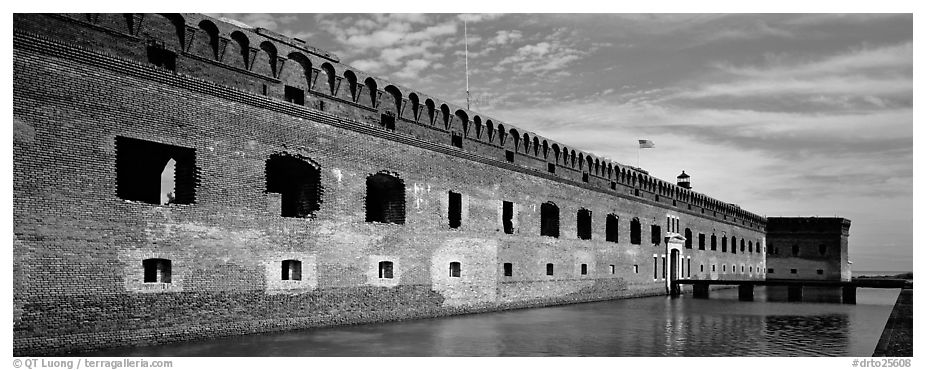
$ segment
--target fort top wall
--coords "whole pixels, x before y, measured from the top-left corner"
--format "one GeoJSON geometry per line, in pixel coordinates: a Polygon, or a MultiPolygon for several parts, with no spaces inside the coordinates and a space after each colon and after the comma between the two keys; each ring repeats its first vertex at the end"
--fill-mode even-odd
{"type": "Polygon", "coordinates": [[[405,134],[487,158],[504,159],[520,171],[553,178],[575,185],[607,193],[621,194],[669,209],[690,213],[747,228],[764,231],[766,219],[740,208],[654,177],[642,170],[598,157],[495,119],[341,64],[336,55],[307,45],[302,41],[261,29],[247,29],[200,14],[17,14],[14,18],[14,30],[40,34],[72,44],[147,63],[154,63],[176,72],[251,92],[256,92],[365,122],[379,123],[383,129],[405,134]]]}

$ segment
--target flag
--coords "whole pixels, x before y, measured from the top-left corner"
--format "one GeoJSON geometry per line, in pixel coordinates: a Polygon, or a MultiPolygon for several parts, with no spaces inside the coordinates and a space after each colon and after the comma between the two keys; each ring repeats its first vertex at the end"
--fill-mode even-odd
{"type": "Polygon", "coordinates": [[[655,145],[651,140],[641,139],[637,141],[639,142],[639,148],[653,148],[656,146],[655,145]]]}

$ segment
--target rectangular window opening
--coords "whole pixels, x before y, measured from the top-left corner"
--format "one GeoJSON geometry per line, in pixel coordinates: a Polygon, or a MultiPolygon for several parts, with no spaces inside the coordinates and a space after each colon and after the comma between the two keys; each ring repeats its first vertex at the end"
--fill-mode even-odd
{"type": "Polygon", "coordinates": [[[556,165],[552,163],[548,163],[547,170],[549,173],[554,174],[556,173],[556,165]]]}
{"type": "Polygon", "coordinates": [[[512,263],[505,263],[503,264],[504,276],[509,276],[509,277],[513,275],[513,267],[512,263]]]}
{"type": "Polygon", "coordinates": [[[505,234],[513,234],[514,229],[513,224],[513,202],[503,201],[502,213],[503,229],[505,234]]]}
{"type": "Polygon", "coordinates": [[[301,261],[295,260],[285,260],[281,262],[282,272],[282,280],[301,280],[301,269],[302,265],[301,261]]]}
{"type": "Polygon", "coordinates": [[[547,265],[546,263],[546,275],[551,276],[554,274],[554,269],[553,271],[554,266],[552,263],[548,263],[547,265]]]}
{"type": "Polygon", "coordinates": [[[449,266],[450,273],[450,277],[460,277],[461,275],[461,263],[459,262],[451,262],[449,266]]]}
{"type": "Polygon", "coordinates": [[[379,279],[393,279],[393,262],[389,261],[380,261],[378,266],[379,274],[379,279]]]}
{"type": "Polygon", "coordinates": [[[163,68],[172,71],[176,71],[176,59],[177,55],[172,51],[165,49],[162,44],[152,44],[147,47],[147,55],[149,63],[161,68],[163,68]]]}
{"type": "Polygon", "coordinates": [[[462,209],[462,194],[450,191],[449,194],[448,215],[449,223],[449,227],[455,229],[461,227],[462,209]]]}
{"type": "MultiPolygon", "coordinates": [[[[395,118],[393,115],[389,114],[382,114],[381,117],[380,125],[384,128],[391,131],[395,131],[395,118]]],[[[462,140],[460,146],[461,148],[462,146],[462,140]]]]}
{"type": "Polygon", "coordinates": [[[510,163],[514,163],[515,158],[514,153],[513,151],[507,151],[506,149],[505,154],[506,162],[510,163]]]}
{"type": "Polygon", "coordinates": [[[144,271],[143,282],[148,283],[171,283],[171,260],[158,258],[152,258],[143,260],[143,267],[144,271]]]}
{"type": "Polygon", "coordinates": [[[635,265],[637,264],[633,265],[633,271],[635,274],[639,273],[639,265],[635,265]]]}
{"type": "Polygon", "coordinates": [[[451,136],[451,142],[452,146],[459,148],[463,148],[463,136],[456,133],[452,133],[451,136]]]}
{"type": "Polygon", "coordinates": [[[305,94],[303,90],[299,88],[291,86],[286,85],[284,88],[284,97],[285,101],[299,105],[305,105],[305,94]]]}
{"type": "Polygon", "coordinates": [[[161,205],[174,204],[195,204],[195,188],[198,183],[198,170],[195,165],[195,153],[194,149],[123,137],[115,137],[116,165],[116,183],[117,195],[123,199],[161,205]]]}
{"type": "Polygon", "coordinates": [[[612,264],[610,265],[609,266],[609,270],[610,274],[615,274],[616,270],[616,266],[612,264]]]}
{"type": "Polygon", "coordinates": [[[581,275],[587,275],[588,271],[587,266],[587,264],[581,264],[581,275]]]}
{"type": "Polygon", "coordinates": [[[582,181],[586,183],[590,182],[589,181],[589,174],[587,173],[583,173],[582,177],[582,181]]]}

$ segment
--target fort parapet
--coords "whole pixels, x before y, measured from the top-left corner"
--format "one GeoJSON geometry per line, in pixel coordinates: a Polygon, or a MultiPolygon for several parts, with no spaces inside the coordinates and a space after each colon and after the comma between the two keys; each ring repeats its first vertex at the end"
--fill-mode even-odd
{"type": "Polygon", "coordinates": [[[668,293],[672,278],[765,279],[765,218],[655,177],[638,169],[604,159],[341,64],[335,55],[267,30],[245,28],[197,14],[15,14],[14,35],[14,355],[39,355],[277,330],[407,319],[668,293]]]}

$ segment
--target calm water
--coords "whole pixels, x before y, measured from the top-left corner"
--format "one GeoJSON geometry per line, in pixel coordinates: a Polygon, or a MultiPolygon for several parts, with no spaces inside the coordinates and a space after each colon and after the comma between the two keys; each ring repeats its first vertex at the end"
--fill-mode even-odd
{"type": "Polygon", "coordinates": [[[895,289],[858,289],[857,305],[764,302],[764,288],[756,288],[756,302],[738,302],[736,289],[711,292],[711,300],[697,300],[687,296],[681,298],[653,297],[411,321],[251,335],[148,347],[128,348],[91,353],[102,356],[867,356],[872,354],[899,292],[895,289]]]}

